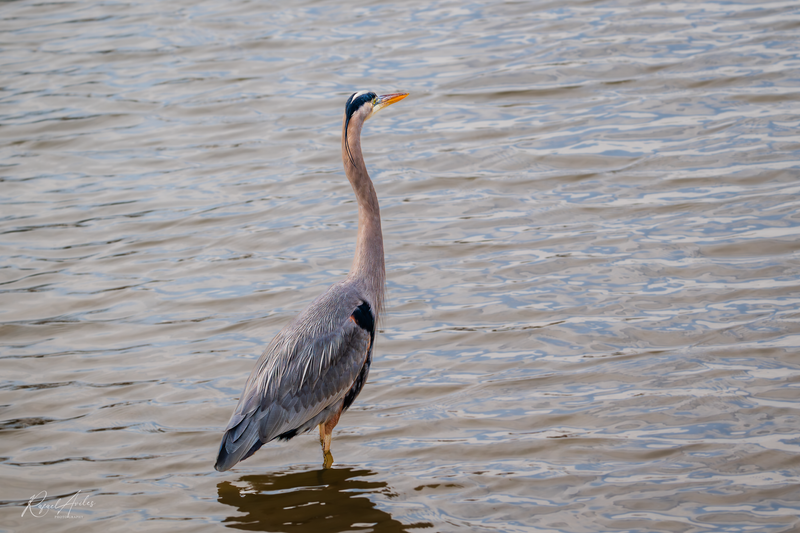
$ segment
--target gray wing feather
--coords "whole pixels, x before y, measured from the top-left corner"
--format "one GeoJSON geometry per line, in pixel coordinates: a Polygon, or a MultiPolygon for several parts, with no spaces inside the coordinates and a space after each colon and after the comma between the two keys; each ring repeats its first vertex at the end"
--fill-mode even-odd
{"type": "Polygon", "coordinates": [[[237,407],[228,424],[221,448],[218,469],[226,470],[247,455],[253,446],[259,446],[289,431],[304,432],[314,426],[303,427],[324,410],[342,400],[357,378],[365,362],[371,343],[370,334],[350,319],[350,314],[363,302],[354,288],[341,283],[332,287],[315,301],[276,336],[259,359],[248,380],[237,407]]]}

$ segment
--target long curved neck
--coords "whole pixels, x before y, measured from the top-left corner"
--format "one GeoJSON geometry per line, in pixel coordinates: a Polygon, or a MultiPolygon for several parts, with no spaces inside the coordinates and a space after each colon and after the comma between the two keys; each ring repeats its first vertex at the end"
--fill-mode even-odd
{"type": "Polygon", "coordinates": [[[364,163],[361,148],[361,130],[363,122],[359,120],[350,120],[346,132],[343,125],[342,148],[342,155],[346,175],[351,184],[357,199],[359,219],[356,249],[350,277],[360,281],[373,299],[374,311],[377,317],[382,309],[385,280],[385,267],[379,203],[375,190],[364,163]],[[349,154],[345,144],[346,138],[349,154]]]}

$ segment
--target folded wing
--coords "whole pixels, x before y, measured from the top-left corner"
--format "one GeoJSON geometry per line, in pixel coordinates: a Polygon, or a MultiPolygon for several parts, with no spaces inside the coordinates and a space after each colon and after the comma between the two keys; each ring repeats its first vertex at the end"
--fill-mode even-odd
{"type": "Polygon", "coordinates": [[[374,321],[369,304],[343,289],[341,285],[336,285],[313,303],[275,337],[260,358],[248,380],[239,402],[223,437],[215,469],[224,471],[251,455],[263,444],[277,438],[287,439],[313,428],[328,417],[330,409],[338,409],[357,381],[361,384],[360,375],[368,360],[374,335],[374,321]]]}

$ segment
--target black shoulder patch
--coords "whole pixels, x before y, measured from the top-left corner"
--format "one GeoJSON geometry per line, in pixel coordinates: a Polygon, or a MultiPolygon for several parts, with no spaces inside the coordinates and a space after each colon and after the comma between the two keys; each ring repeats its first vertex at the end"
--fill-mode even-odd
{"type": "Polygon", "coordinates": [[[354,310],[351,316],[355,323],[370,334],[371,339],[374,340],[375,330],[375,321],[369,303],[364,302],[354,310]]]}

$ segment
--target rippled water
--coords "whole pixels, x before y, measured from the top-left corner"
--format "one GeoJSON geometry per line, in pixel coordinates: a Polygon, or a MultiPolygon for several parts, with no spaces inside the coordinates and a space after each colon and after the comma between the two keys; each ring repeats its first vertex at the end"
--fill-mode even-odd
{"type": "Polygon", "coordinates": [[[202,531],[229,528],[270,531],[800,531],[800,448],[800,9],[794,1],[673,3],[576,1],[467,4],[456,2],[351,3],[157,2],[41,2],[24,0],[0,6],[0,531],[202,531]],[[354,198],[340,166],[340,121],[345,98],[359,88],[412,93],[365,126],[364,152],[382,203],[389,297],[369,383],[333,435],[334,469],[324,472],[315,434],[271,445],[226,474],[212,469],[219,440],[254,360],[275,332],[350,267],[356,224],[354,198]],[[72,509],[25,508],[33,495],[54,507],[78,492],[72,509]]]}

